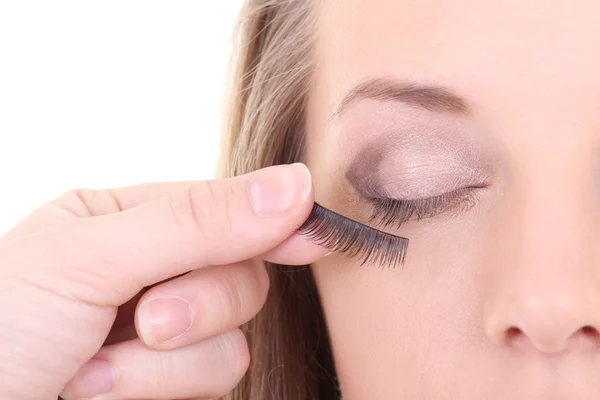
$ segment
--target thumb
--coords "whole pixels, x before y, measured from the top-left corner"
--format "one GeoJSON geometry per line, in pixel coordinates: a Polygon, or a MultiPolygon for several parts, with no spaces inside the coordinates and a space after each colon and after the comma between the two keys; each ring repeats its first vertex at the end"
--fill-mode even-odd
{"type": "Polygon", "coordinates": [[[57,227],[32,239],[37,241],[35,252],[46,260],[53,254],[52,265],[61,265],[61,276],[75,277],[88,276],[79,295],[86,296],[86,301],[95,301],[88,297],[93,293],[101,293],[101,302],[107,305],[121,305],[145,287],[203,266],[229,264],[256,257],[275,247],[293,234],[309,215],[314,199],[310,173],[302,163],[268,168],[233,178],[191,183],[172,194],[117,213],[75,220],[57,227]]]}

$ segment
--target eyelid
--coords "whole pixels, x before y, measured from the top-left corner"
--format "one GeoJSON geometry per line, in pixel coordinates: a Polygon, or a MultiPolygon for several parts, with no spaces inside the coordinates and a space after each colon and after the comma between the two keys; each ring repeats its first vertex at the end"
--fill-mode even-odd
{"type": "Polygon", "coordinates": [[[373,198],[367,199],[373,204],[373,210],[370,217],[370,223],[377,225],[381,225],[385,228],[392,226],[397,229],[406,222],[413,219],[418,221],[427,218],[431,218],[444,213],[453,212],[459,213],[465,212],[476,204],[477,200],[477,189],[482,189],[488,186],[481,185],[461,188],[444,194],[427,198],[411,200],[404,200],[388,198],[373,198]]]}
{"type": "Polygon", "coordinates": [[[491,172],[484,169],[440,162],[429,162],[425,164],[417,164],[407,165],[403,162],[395,161],[386,161],[389,165],[380,164],[376,167],[368,169],[357,169],[353,167],[346,172],[346,179],[358,192],[364,198],[386,198],[412,200],[431,198],[441,196],[468,187],[480,187],[488,184],[491,178],[491,172]]]}

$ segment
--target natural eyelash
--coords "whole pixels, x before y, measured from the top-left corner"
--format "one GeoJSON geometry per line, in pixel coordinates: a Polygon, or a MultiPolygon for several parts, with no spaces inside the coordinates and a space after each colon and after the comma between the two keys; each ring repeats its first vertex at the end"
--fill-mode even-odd
{"type": "Polygon", "coordinates": [[[330,250],[346,254],[351,257],[357,257],[362,260],[361,265],[369,261],[374,261],[380,265],[393,267],[404,262],[409,242],[409,239],[384,232],[347,218],[324,207],[315,202],[310,216],[298,230],[298,232],[318,244],[330,250]]]}
{"type": "Polygon", "coordinates": [[[459,212],[465,211],[475,205],[475,201],[473,188],[463,188],[452,192],[429,198],[412,200],[401,200],[386,198],[381,198],[369,199],[373,206],[373,211],[370,218],[370,222],[375,224],[379,223],[385,228],[390,226],[398,228],[407,221],[412,219],[419,220],[437,215],[452,210],[459,212]]]}

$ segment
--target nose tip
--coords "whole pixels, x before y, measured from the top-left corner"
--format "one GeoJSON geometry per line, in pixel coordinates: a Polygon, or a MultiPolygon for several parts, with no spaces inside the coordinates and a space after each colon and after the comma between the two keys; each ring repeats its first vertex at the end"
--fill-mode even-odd
{"type": "Polygon", "coordinates": [[[509,346],[521,348],[531,347],[542,353],[551,354],[557,354],[575,347],[594,347],[600,345],[600,323],[597,312],[590,309],[589,304],[583,304],[577,301],[572,297],[554,295],[543,297],[528,297],[512,303],[513,307],[489,319],[486,328],[486,335],[491,342],[497,345],[509,346]]]}

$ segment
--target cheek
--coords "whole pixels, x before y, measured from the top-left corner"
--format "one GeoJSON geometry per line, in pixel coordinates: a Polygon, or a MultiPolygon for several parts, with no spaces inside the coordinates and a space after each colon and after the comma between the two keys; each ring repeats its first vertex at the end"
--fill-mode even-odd
{"type": "MultiPolygon", "coordinates": [[[[345,400],[372,398],[418,398],[455,399],[457,393],[472,393],[473,382],[480,382],[483,388],[495,388],[494,383],[488,381],[499,367],[490,362],[490,352],[482,351],[487,346],[482,324],[483,292],[482,277],[485,243],[484,209],[457,217],[435,218],[405,225],[396,233],[411,239],[404,268],[388,268],[377,265],[360,266],[358,261],[336,254],[324,258],[311,266],[323,306],[339,380],[345,400]]],[[[308,117],[308,165],[313,175],[316,201],[346,216],[364,222],[364,211],[346,182],[340,163],[343,156],[330,135],[321,132],[326,124],[322,119],[321,110],[327,109],[324,104],[316,105],[308,117]]]]}
{"type": "Polygon", "coordinates": [[[441,253],[428,258],[418,246],[413,246],[414,260],[421,256],[419,262],[410,260],[404,268],[382,268],[376,265],[359,266],[358,262],[334,254],[313,265],[312,269],[321,298],[329,331],[339,379],[345,398],[388,398],[391,394],[403,398],[419,398],[425,389],[437,394],[451,382],[457,373],[463,374],[468,365],[458,372],[456,366],[468,359],[471,366],[478,355],[473,346],[483,337],[477,321],[477,295],[474,289],[473,271],[466,272],[465,259],[456,254],[453,262],[443,262],[441,253]],[[455,268],[455,263],[462,264],[462,271],[455,268]]]}

